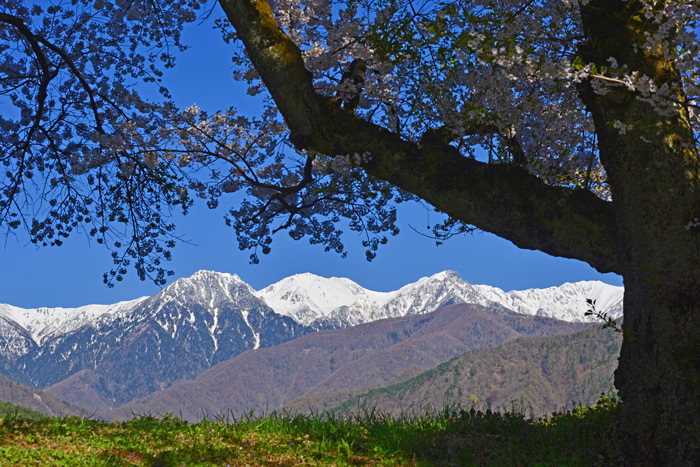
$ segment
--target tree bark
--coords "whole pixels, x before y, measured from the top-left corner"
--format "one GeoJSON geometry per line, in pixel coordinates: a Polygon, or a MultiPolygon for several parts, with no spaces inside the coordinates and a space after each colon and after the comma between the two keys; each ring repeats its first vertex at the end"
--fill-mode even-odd
{"type": "MultiPolygon", "coordinates": [[[[666,117],[625,89],[612,89],[607,95],[598,95],[584,85],[581,96],[592,114],[599,139],[600,156],[608,174],[613,194],[615,215],[620,237],[620,256],[625,286],[623,327],[626,333],[614,381],[623,401],[623,427],[626,433],[625,454],[632,463],[654,465],[699,465],[700,458],[700,229],[685,227],[700,216],[700,162],[682,91],[672,98],[680,103],[666,117]],[[612,126],[615,121],[633,124],[632,130],[622,134],[612,126]]],[[[653,54],[633,52],[633,44],[640,42],[644,28],[654,26],[641,20],[638,2],[606,1],[592,1],[582,10],[587,42],[581,51],[585,60],[601,65],[611,57],[653,78],[658,87],[667,82],[682,90],[680,76],[667,61],[653,54]]]]}
{"type": "MultiPolygon", "coordinates": [[[[700,217],[700,161],[686,111],[681,104],[666,118],[623,88],[602,96],[594,93],[589,85],[581,85],[581,96],[592,114],[598,135],[601,159],[608,173],[614,202],[604,202],[587,191],[548,186],[517,166],[486,164],[464,158],[444,148],[408,142],[387,130],[360,119],[314,92],[312,78],[304,66],[299,49],[277,25],[268,4],[260,0],[219,0],[290,129],[295,145],[332,156],[368,152],[373,158],[362,166],[369,173],[419,196],[451,216],[512,241],[515,245],[587,262],[600,271],[614,271],[623,275],[625,282],[625,336],[615,381],[623,400],[624,451],[631,463],[654,465],[689,465],[699,460],[700,427],[700,229],[685,229],[692,220],[700,217]],[[615,121],[634,123],[635,129],[623,135],[612,126],[615,121]]],[[[646,23],[637,21],[638,3],[615,0],[592,0],[582,11],[588,46],[581,49],[585,59],[602,65],[612,56],[655,79],[658,84],[681,79],[669,64],[652,56],[631,53],[646,23]]]]}

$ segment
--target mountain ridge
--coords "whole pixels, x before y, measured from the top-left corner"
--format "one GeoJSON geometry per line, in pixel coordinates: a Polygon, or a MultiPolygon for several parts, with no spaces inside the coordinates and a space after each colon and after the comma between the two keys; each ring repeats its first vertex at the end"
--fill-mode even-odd
{"type": "Polygon", "coordinates": [[[362,407],[372,407],[382,413],[394,415],[416,415],[428,410],[439,410],[446,406],[477,407],[495,410],[523,410],[533,417],[549,416],[552,412],[571,409],[578,405],[593,405],[600,395],[614,393],[613,373],[617,363],[622,336],[610,329],[602,329],[598,326],[591,326],[575,333],[544,336],[523,336],[491,347],[474,349],[457,356],[413,377],[394,383],[317,396],[305,396],[286,405],[285,410],[294,414],[326,411],[339,415],[351,413],[362,407]]]}
{"type": "MultiPolygon", "coordinates": [[[[85,405],[91,410],[106,411],[122,403],[168,386],[178,381],[194,378],[211,366],[249,349],[276,345],[312,331],[289,318],[277,314],[252,293],[253,289],[236,276],[200,271],[191,277],[179,279],[152,296],[128,303],[128,312],[110,313],[110,306],[98,307],[83,324],[64,334],[52,336],[38,345],[32,340],[27,331],[7,320],[7,314],[0,318],[0,329],[6,328],[14,334],[6,339],[10,343],[14,335],[20,336],[25,347],[21,352],[0,354],[0,373],[16,381],[46,390],[58,397],[85,405]]],[[[4,341],[0,333],[0,350],[4,341]]],[[[48,324],[55,327],[55,321],[48,324]]]]}
{"type": "MultiPolygon", "coordinates": [[[[453,271],[445,271],[421,278],[394,291],[379,292],[366,289],[349,279],[336,277],[326,278],[309,273],[295,274],[256,291],[235,274],[201,270],[188,277],[179,279],[154,295],[110,304],[94,304],[71,308],[54,307],[22,308],[0,303],[0,355],[19,355],[27,352],[32,343],[25,342],[28,336],[33,344],[40,347],[52,339],[69,334],[86,325],[105,325],[120,318],[124,318],[144,303],[166,297],[166,302],[177,301],[178,288],[195,290],[208,301],[208,308],[213,309],[214,301],[223,299],[217,292],[227,293],[232,284],[245,289],[248,293],[264,300],[275,313],[292,318],[300,324],[318,329],[345,327],[386,318],[425,313],[450,303],[472,303],[506,309],[523,314],[545,316],[575,322],[593,322],[596,318],[584,316],[586,298],[597,299],[597,309],[615,317],[621,316],[623,288],[598,281],[583,281],[545,288],[504,291],[496,287],[470,284],[453,271]],[[202,283],[217,282],[220,287],[210,297],[202,283]],[[3,340],[3,334],[13,334],[15,338],[3,340]]],[[[161,325],[167,333],[171,324],[161,321],[161,325]]]]}
{"type": "Polygon", "coordinates": [[[471,285],[451,270],[425,277],[392,292],[372,292],[345,278],[322,278],[309,273],[290,277],[257,291],[235,274],[199,271],[189,277],[179,279],[153,295],[110,305],[88,305],[76,308],[29,309],[0,305],[0,373],[18,382],[46,390],[57,396],[98,411],[104,412],[182,381],[194,379],[210,368],[245,351],[275,346],[321,329],[341,329],[382,319],[424,315],[446,305],[468,303],[534,316],[550,316],[560,314],[573,322],[584,322],[585,298],[598,299],[601,311],[614,311],[617,302],[621,311],[622,288],[595,282],[581,282],[544,289],[505,292],[494,287],[471,285]],[[277,295],[270,300],[280,312],[269,306],[263,295],[273,293],[277,295]]]}
{"type": "Polygon", "coordinates": [[[274,347],[250,350],[210,368],[196,379],[182,382],[122,405],[107,415],[112,419],[130,418],[131,414],[155,414],[176,413],[189,421],[199,421],[204,414],[215,417],[273,410],[304,395],[324,394],[329,392],[387,382],[416,367],[425,370],[468,350],[499,343],[524,335],[542,335],[574,332],[591,325],[584,323],[571,323],[547,318],[515,314],[509,311],[468,304],[459,304],[441,308],[429,314],[384,319],[349,328],[315,332],[274,347]]]}
{"type": "Polygon", "coordinates": [[[394,291],[388,292],[376,292],[362,287],[349,279],[341,278],[324,278],[308,273],[293,275],[257,291],[257,295],[272,305],[273,309],[315,329],[327,329],[347,327],[380,319],[427,313],[450,303],[471,303],[510,310],[522,314],[543,316],[575,322],[594,322],[595,318],[585,316],[587,298],[597,300],[597,309],[614,317],[621,316],[623,288],[606,284],[600,281],[582,281],[541,289],[514,290],[506,292],[499,288],[486,285],[473,285],[463,280],[455,271],[443,271],[430,276],[421,278],[394,291]],[[336,293],[335,300],[320,304],[313,295],[320,288],[323,295],[330,295],[329,289],[336,293]]]}
{"type": "Polygon", "coordinates": [[[0,401],[7,401],[19,406],[25,407],[40,413],[50,416],[62,417],[74,415],[89,418],[103,418],[104,416],[100,413],[92,412],[80,406],[67,402],[41,390],[35,389],[12,380],[0,374],[0,401]]]}

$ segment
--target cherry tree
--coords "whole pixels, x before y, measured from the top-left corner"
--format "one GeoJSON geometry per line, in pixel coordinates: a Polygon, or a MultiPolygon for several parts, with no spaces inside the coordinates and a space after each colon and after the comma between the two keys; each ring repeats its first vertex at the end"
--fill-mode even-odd
{"type": "Polygon", "coordinates": [[[243,193],[246,200],[229,208],[228,222],[235,230],[241,248],[250,249],[253,263],[270,250],[274,234],[281,231],[345,255],[342,228],[362,232],[368,259],[396,232],[396,203],[421,198],[450,217],[433,232],[439,238],[476,228],[507,238],[517,246],[584,261],[601,272],[616,272],[625,278],[625,336],[615,381],[623,400],[622,430],[626,455],[632,463],[688,464],[698,460],[700,441],[700,159],[698,155],[698,21],[700,6],[694,1],[540,0],[405,1],[345,0],[218,1],[78,0],[37,5],[11,0],[0,6],[0,77],[3,112],[0,122],[0,223],[7,229],[25,229],[35,244],[58,244],[74,231],[83,230],[111,248],[116,267],[104,277],[110,284],[133,266],[139,275],[163,283],[175,233],[166,216],[172,207],[188,208],[195,197],[205,199],[211,208],[226,202],[228,193],[243,193]],[[174,66],[183,25],[213,14],[235,64],[234,74],[263,105],[260,115],[246,116],[233,107],[211,114],[194,106],[177,109],[161,79],[162,69],[174,66]],[[141,95],[142,81],[158,87],[162,98],[147,100],[141,95]]]}

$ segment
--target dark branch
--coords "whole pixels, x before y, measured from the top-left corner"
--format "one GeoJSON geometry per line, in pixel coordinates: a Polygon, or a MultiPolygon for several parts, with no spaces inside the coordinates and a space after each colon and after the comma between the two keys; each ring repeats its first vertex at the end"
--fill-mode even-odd
{"type": "Polygon", "coordinates": [[[264,1],[238,0],[221,0],[220,3],[244,44],[249,57],[278,106],[294,137],[295,143],[327,155],[370,154],[372,159],[362,164],[367,173],[389,182],[422,198],[452,217],[507,239],[522,248],[537,249],[552,255],[578,259],[588,263],[601,272],[620,272],[616,225],[611,203],[603,201],[590,192],[547,185],[518,166],[508,164],[490,165],[466,158],[444,147],[423,146],[405,141],[384,128],[359,118],[314,91],[312,76],[306,69],[299,49],[279,27],[268,4],[264,1]]]}

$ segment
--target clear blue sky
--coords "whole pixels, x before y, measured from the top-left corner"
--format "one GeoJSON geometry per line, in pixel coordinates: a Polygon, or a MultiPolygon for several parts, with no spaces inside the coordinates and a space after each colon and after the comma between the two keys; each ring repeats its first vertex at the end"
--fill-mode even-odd
{"type": "MultiPolygon", "coordinates": [[[[427,224],[433,225],[438,219],[434,213],[418,205],[404,206],[399,210],[400,234],[383,247],[374,261],[367,263],[358,237],[353,234],[344,238],[350,254],[344,259],[333,253],[324,253],[321,247],[311,246],[304,240],[296,242],[283,233],[274,238],[271,255],[261,256],[261,264],[249,265],[249,252],[239,250],[232,229],[226,227],[223,221],[226,205],[222,201],[222,207],[212,211],[200,202],[187,217],[177,216],[178,234],[189,239],[190,244],[179,244],[174,251],[174,260],[167,265],[176,272],[172,279],[188,276],[200,269],[234,273],[257,289],[295,273],[310,272],[324,276],[347,277],[370,289],[384,291],[394,290],[421,277],[448,269],[455,270],[470,283],[494,285],[505,290],[552,286],[579,280],[599,280],[616,285],[622,285],[622,278],[613,274],[601,275],[583,262],[550,257],[540,252],[519,250],[509,242],[485,233],[457,237],[436,248],[435,242],[414,232],[412,226],[424,232],[427,224]]],[[[22,307],[55,306],[77,306],[93,303],[110,303],[156,293],[160,288],[152,283],[139,281],[131,270],[123,282],[110,289],[102,284],[102,274],[110,268],[111,259],[107,250],[84,236],[75,235],[62,246],[37,249],[23,237],[2,237],[0,245],[0,302],[22,307]]],[[[233,82],[229,48],[207,24],[186,29],[185,41],[193,46],[181,56],[175,68],[165,77],[177,103],[184,106],[196,103],[203,109],[214,110],[234,105],[242,109],[251,108],[250,98],[233,82]]]]}

